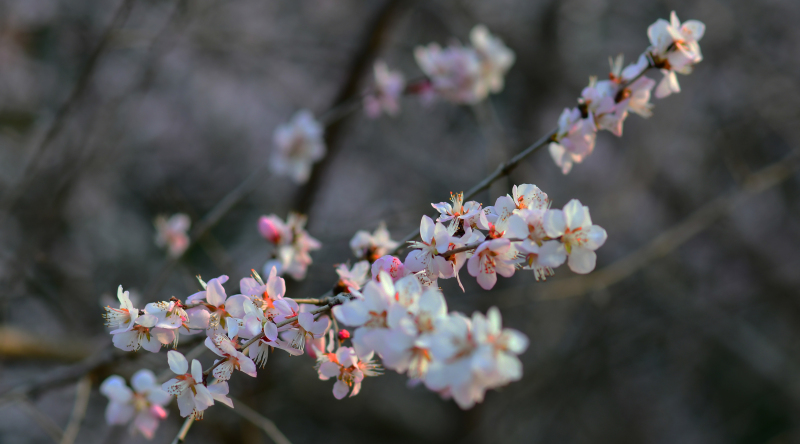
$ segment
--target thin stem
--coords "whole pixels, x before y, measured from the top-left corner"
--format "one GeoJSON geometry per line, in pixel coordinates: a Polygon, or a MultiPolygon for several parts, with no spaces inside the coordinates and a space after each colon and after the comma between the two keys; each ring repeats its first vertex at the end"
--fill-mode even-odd
{"type": "MultiPolygon", "coordinates": [[[[482,191],[488,188],[493,183],[502,177],[507,176],[521,161],[553,140],[559,128],[555,128],[549,132],[544,136],[513,157],[509,160],[500,164],[494,172],[480,181],[465,193],[464,200],[469,200],[482,191]]],[[[400,250],[409,242],[417,238],[420,234],[417,229],[407,235],[401,240],[396,248],[388,254],[394,255],[400,250]]]]}
{"type": "MultiPolygon", "coordinates": [[[[446,252],[439,254],[441,256],[447,258],[455,254],[472,250],[477,249],[481,245],[486,242],[491,241],[489,240],[485,240],[466,245],[465,246],[446,251],[446,252]]],[[[521,242],[525,239],[514,238],[510,238],[506,240],[508,240],[511,242],[521,242]]]]}
{"type": "Polygon", "coordinates": [[[60,444],[73,444],[76,439],[82,423],[85,417],[91,391],[91,379],[87,374],[77,384],[75,401],[72,413],[68,424],[64,431],[60,444]]]}
{"type": "Polygon", "coordinates": [[[185,442],[186,435],[187,435],[189,430],[194,422],[194,417],[191,413],[186,419],[178,433],[172,442],[172,444],[179,444],[185,442]]]}
{"type": "Polygon", "coordinates": [[[289,440],[278,428],[274,422],[260,414],[239,400],[232,398],[236,407],[232,412],[236,413],[252,423],[264,431],[275,444],[292,444],[289,440]]]}

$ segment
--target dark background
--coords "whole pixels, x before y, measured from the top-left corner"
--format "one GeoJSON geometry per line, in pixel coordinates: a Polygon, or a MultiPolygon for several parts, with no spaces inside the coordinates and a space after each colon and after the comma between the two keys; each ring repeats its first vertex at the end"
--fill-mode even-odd
{"type": "MultiPolygon", "coordinates": [[[[467,312],[499,306],[506,326],[526,332],[532,344],[523,356],[524,380],[488,394],[485,402],[467,412],[393,373],[366,380],[359,396],[336,402],[330,381],[318,381],[310,359],[277,352],[256,380],[239,374],[231,383],[233,396],[274,421],[293,442],[784,443],[800,441],[800,293],[800,210],[793,152],[799,144],[800,3],[793,1],[703,0],[689,1],[579,0],[561,1],[258,1],[254,0],[134,1],[127,17],[118,0],[0,0],[0,329],[3,348],[0,391],[60,375],[69,380],[30,394],[25,401],[5,395],[0,406],[0,443],[52,443],[30,405],[63,429],[73,409],[76,380],[65,377],[87,356],[110,347],[100,310],[119,285],[138,292],[143,303],[196,292],[195,275],[230,274],[229,295],[252,267],[260,270],[270,251],[255,229],[258,216],[305,206],[311,234],[323,242],[304,283],[289,282],[288,297],[316,297],[335,281],[334,264],[353,259],[346,244],[357,229],[373,229],[384,219],[395,239],[401,238],[452,191],[464,190],[554,126],[563,107],[572,106],[591,75],[606,76],[607,58],[622,52],[632,62],[647,45],[646,26],[675,9],[682,20],[697,19],[708,25],[701,45],[705,59],[690,76],[680,76],[682,93],[656,102],[653,118],[629,117],[623,138],[600,132],[594,154],[565,177],[542,150],[477,199],[489,206],[514,183],[536,183],[560,207],[574,197],[590,207],[594,221],[609,231],[594,274],[578,278],[564,265],[548,283],[535,283],[531,272],[521,272],[486,293],[463,271],[467,292],[462,294],[453,280],[440,281],[451,309],[467,312]],[[166,274],[164,253],[153,244],[155,215],[183,211],[196,221],[270,157],[272,130],[302,107],[319,114],[369,85],[372,60],[378,56],[413,79],[421,74],[412,57],[415,45],[461,39],[482,22],[517,53],[503,92],[472,108],[440,102],[425,108],[414,98],[405,98],[401,116],[370,121],[358,112],[328,129],[329,153],[308,187],[267,174],[166,274]],[[45,351],[14,350],[20,333],[45,351]],[[781,161],[761,176],[752,172],[781,161]],[[116,13],[118,24],[107,34],[116,13]]],[[[77,443],[142,442],[104,424],[99,382],[112,372],[128,377],[142,365],[159,372],[166,368],[166,356],[140,351],[133,358],[92,367],[93,389],[77,443]]],[[[214,406],[190,432],[188,443],[270,443],[260,430],[222,406],[214,406]]],[[[181,422],[174,403],[154,442],[170,442],[181,422]]]]}

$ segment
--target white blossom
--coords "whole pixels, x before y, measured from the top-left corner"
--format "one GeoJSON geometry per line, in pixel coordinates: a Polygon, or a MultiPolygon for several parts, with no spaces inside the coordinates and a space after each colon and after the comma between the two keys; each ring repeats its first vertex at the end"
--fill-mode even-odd
{"type": "Polygon", "coordinates": [[[596,258],[595,250],[602,246],[607,237],[606,230],[592,223],[588,207],[583,206],[578,200],[574,199],[566,204],[563,210],[549,210],[544,216],[544,229],[549,237],[556,240],[551,240],[544,242],[539,250],[539,263],[554,268],[560,266],[569,257],[568,265],[572,271],[581,274],[589,273],[595,268],[596,258]]]}
{"type": "Polygon", "coordinates": [[[580,111],[576,108],[564,110],[559,118],[559,128],[556,135],[556,141],[549,144],[549,151],[554,161],[562,170],[564,174],[568,174],[574,163],[579,163],[594,150],[597,128],[594,122],[593,115],[583,119],[580,111]]]}
{"type": "Polygon", "coordinates": [[[390,251],[394,250],[398,245],[397,241],[392,240],[384,222],[382,220],[376,230],[372,233],[362,230],[358,231],[350,241],[350,247],[354,255],[359,259],[365,259],[374,262],[379,258],[386,255],[390,251]]]}
{"type": "Polygon", "coordinates": [[[480,286],[486,290],[492,289],[497,280],[496,273],[506,277],[512,277],[515,271],[514,262],[515,257],[511,257],[511,242],[507,239],[494,239],[483,243],[475,250],[473,255],[467,262],[469,274],[476,278],[480,286]]]}
{"type": "Polygon", "coordinates": [[[274,147],[271,158],[270,168],[277,174],[291,177],[297,183],[304,183],[308,180],[313,163],[323,158],[326,152],[326,148],[323,139],[323,127],[314,118],[311,112],[307,110],[301,110],[296,113],[290,122],[277,126],[273,136],[274,147]]]}
{"type": "Polygon", "coordinates": [[[137,431],[148,439],[152,439],[155,431],[160,421],[166,418],[167,412],[163,407],[171,400],[171,396],[160,388],[152,371],[144,369],[135,372],[131,379],[132,391],[121,376],[113,375],[105,379],[100,387],[100,392],[110,400],[105,412],[106,422],[111,425],[121,425],[126,424],[133,420],[130,427],[132,432],[137,431]]]}
{"type": "Polygon", "coordinates": [[[492,93],[497,93],[503,90],[505,75],[515,61],[515,53],[507,47],[500,38],[493,36],[484,25],[477,25],[470,31],[470,40],[479,57],[481,66],[481,80],[487,90],[492,93]]]}
{"type": "Polygon", "coordinates": [[[107,327],[115,328],[111,333],[113,334],[132,330],[139,315],[139,310],[132,305],[130,297],[129,291],[123,291],[121,284],[118,288],[117,297],[120,303],[120,307],[116,309],[109,306],[104,307],[106,312],[103,316],[106,320],[107,327]]]}
{"type": "Polygon", "coordinates": [[[214,403],[214,398],[203,382],[203,375],[201,363],[196,360],[192,360],[191,367],[191,372],[189,372],[189,365],[184,355],[176,351],[170,351],[168,354],[168,361],[170,369],[178,376],[162,384],[162,389],[171,395],[176,395],[181,417],[186,417],[192,413],[196,419],[202,418],[202,412],[214,403]]]}
{"type": "Polygon", "coordinates": [[[181,213],[177,213],[168,219],[162,215],[157,216],[154,222],[156,229],[155,244],[160,247],[167,247],[170,257],[180,257],[188,247],[190,243],[188,232],[191,225],[191,220],[188,215],[181,213]]]}
{"type": "Polygon", "coordinates": [[[360,392],[362,380],[366,377],[377,376],[381,374],[379,365],[371,361],[371,354],[360,359],[352,348],[348,347],[340,347],[336,353],[330,353],[322,354],[318,359],[316,367],[321,380],[327,380],[331,378],[337,378],[333,388],[333,394],[336,399],[343,399],[349,392],[351,397],[356,395],[360,392]]]}
{"type": "Polygon", "coordinates": [[[374,92],[364,97],[364,108],[367,115],[371,118],[377,118],[383,112],[391,116],[396,115],[399,111],[399,100],[405,88],[405,80],[403,74],[398,71],[390,71],[384,61],[377,61],[373,67],[375,81],[374,92]]]}

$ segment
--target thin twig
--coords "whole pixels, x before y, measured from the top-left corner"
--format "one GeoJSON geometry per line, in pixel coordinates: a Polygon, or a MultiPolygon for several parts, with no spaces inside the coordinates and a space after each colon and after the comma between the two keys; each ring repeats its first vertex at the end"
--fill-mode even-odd
{"type": "MultiPolygon", "coordinates": [[[[752,197],[783,182],[794,175],[800,168],[800,156],[796,151],[787,157],[748,176],[745,180],[742,189],[718,197],[702,206],[678,224],[656,236],[651,242],[611,264],[589,275],[565,279],[541,286],[539,290],[531,295],[538,300],[553,300],[580,296],[605,289],[629,277],[653,261],[669,254],[701,232],[709,227],[720,218],[730,213],[752,197]]],[[[518,301],[523,304],[530,300],[527,295],[518,301]]]]}
{"type": "Polygon", "coordinates": [[[91,391],[91,377],[87,375],[81,379],[77,385],[75,402],[71,416],[62,438],[59,444],[73,444],[75,441],[81,426],[82,421],[85,417],[91,391]]]}
{"type": "Polygon", "coordinates": [[[39,425],[53,440],[57,444],[61,442],[63,436],[63,432],[57,424],[48,416],[43,413],[25,396],[21,396],[16,399],[18,405],[30,415],[39,425]]]}
{"type": "MultiPolygon", "coordinates": [[[[447,258],[455,254],[472,250],[476,249],[484,243],[488,241],[484,240],[485,241],[480,241],[447,251],[438,255],[447,258]]],[[[514,238],[508,238],[507,240],[510,242],[521,242],[525,239],[514,238]]]]}
{"type": "Polygon", "coordinates": [[[191,413],[186,419],[180,429],[178,433],[172,442],[172,444],[179,444],[185,442],[186,436],[193,423],[195,422],[194,417],[191,413]]]}
{"type": "Polygon", "coordinates": [[[48,147],[63,128],[72,110],[85,93],[89,84],[93,77],[100,58],[112,39],[118,28],[126,22],[135,0],[123,0],[100,40],[88,58],[68,98],[61,106],[54,117],[51,125],[40,142],[33,149],[26,163],[23,167],[19,182],[2,201],[2,208],[8,208],[15,204],[17,198],[23,194],[25,189],[32,181],[34,175],[30,173],[40,154],[48,147]]]}
{"type": "Polygon", "coordinates": [[[278,428],[274,422],[260,414],[256,411],[245,404],[241,401],[231,397],[235,406],[232,410],[237,414],[249,421],[258,427],[276,444],[291,444],[291,442],[278,428]]]}

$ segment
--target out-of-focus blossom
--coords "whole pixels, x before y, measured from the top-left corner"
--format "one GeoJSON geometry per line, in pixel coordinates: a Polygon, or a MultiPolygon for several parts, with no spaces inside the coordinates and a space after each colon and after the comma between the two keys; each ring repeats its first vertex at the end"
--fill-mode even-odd
{"type": "Polygon", "coordinates": [[[307,110],[301,110],[295,114],[290,122],[277,127],[273,136],[274,147],[271,158],[270,169],[277,174],[291,177],[296,182],[302,184],[308,180],[313,163],[318,161],[326,155],[326,149],[323,139],[323,127],[314,118],[311,112],[307,110]]]}
{"type": "Polygon", "coordinates": [[[162,248],[166,247],[170,256],[174,258],[180,257],[189,246],[190,242],[188,231],[191,225],[191,220],[187,214],[179,213],[172,216],[168,219],[164,216],[157,216],[154,223],[156,229],[155,244],[162,248]]]}
{"type": "Polygon", "coordinates": [[[606,231],[598,225],[593,226],[588,207],[583,206],[578,200],[574,199],[566,204],[563,210],[550,210],[545,214],[543,224],[548,237],[559,240],[551,240],[544,242],[539,250],[539,264],[550,267],[559,267],[569,257],[568,265],[573,272],[583,274],[589,273],[595,268],[596,258],[595,250],[602,246],[607,237],[606,231]]]}
{"type": "Polygon", "coordinates": [[[358,231],[350,241],[350,247],[354,255],[359,259],[365,259],[372,262],[385,255],[396,248],[398,243],[392,240],[384,222],[382,220],[376,230],[372,233],[362,230],[358,231]]]}
{"type": "Polygon", "coordinates": [[[264,274],[269,274],[275,266],[278,275],[287,274],[297,280],[301,280],[305,278],[308,266],[313,262],[309,252],[321,248],[321,243],[309,235],[305,228],[307,217],[296,213],[290,213],[285,223],[275,215],[261,217],[259,224],[259,230],[263,236],[277,246],[272,258],[264,266],[264,274]]]}
{"type": "Polygon", "coordinates": [[[522,375],[522,364],[516,356],[524,351],[527,346],[527,338],[519,332],[508,329],[502,329],[499,311],[493,307],[486,316],[476,312],[471,319],[457,313],[452,313],[445,319],[438,323],[436,334],[429,340],[431,354],[433,358],[424,381],[427,387],[447,397],[452,397],[462,409],[469,409],[476,403],[482,401],[486,390],[499,387],[520,379],[522,375]]]}
{"type": "Polygon", "coordinates": [[[367,260],[356,263],[351,269],[345,264],[339,264],[336,269],[336,272],[339,276],[339,280],[336,286],[335,292],[349,292],[351,293],[360,290],[363,285],[369,280],[368,274],[370,271],[370,264],[367,260]]]}
{"type": "Polygon", "coordinates": [[[416,61],[422,70],[430,79],[432,87],[435,93],[454,103],[467,104],[476,104],[487,97],[488,89],[482,78],[482,71],[481,60],[477,52],[472,48],[454,44],[444,49],[435,42],[428,45],[416,47],[414,53],[416,61]]]}
{"type": "Polygon", "coordinates": [[[390,71],[384,61],[379,61],[374,64],[374,75],[375,81],[374,92],[364,97],[364,108],[367,115],[371,118],[378,118],[382,112],[392,116],[396,115],[400,110],[399,101],[405,87],[405,80],[403,74],[398,71],[390,71]]]}
{"type": "Polygon", "coordinates": [[[504,84],[504,79],[507,72],[514,63],[515,59],[515,55],[513,51],[506,46],[501,39],[492,35],[486,26],[481,24],[474,26],[470,33],[470,40],[479,57],[481,66],[481,80],[489,92],[496,93],[502,91],[504,84]]]}
{"type": "Polygon", "coordinates": [[[171,400],[171,396],[163,390],[157,382],[155,375],[150,370],[144,369],[135,372],[131,379],[132,391],[121,376],[113,375],[104,380],[100,387],[100,392],[110,400],[105,412],[106,422],[111,425],[121,425],[126,424],[133,420],[131,427],[132,432],[138,431],[148,439],[152,439],[160,421],[166,418],[167,412],[163,407],[171,400]]]}

